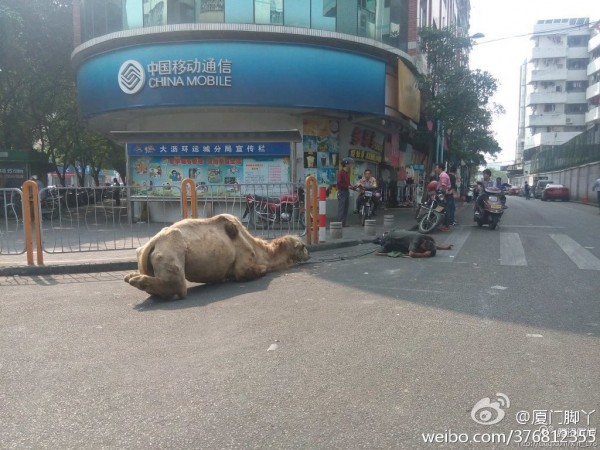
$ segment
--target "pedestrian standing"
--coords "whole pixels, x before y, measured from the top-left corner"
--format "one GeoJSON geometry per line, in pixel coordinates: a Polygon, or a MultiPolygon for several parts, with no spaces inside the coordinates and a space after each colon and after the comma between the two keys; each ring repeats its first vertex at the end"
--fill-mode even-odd
{"type": "Polygon", "coordinates": [[[121,195],[120,190],[120,184],[117,178],[115,176],[113,179],[113,197],[115,201],[115,206],[120,206],[120,199],[121,195]]]}
{"type": "Polygon", "coordinates": [[[347,216],[349,207],[349,189],[354,189],[350,182],[350,174],[349,174],[353,160],[352,158],[344,158],[341,162],[342,169],[337,173],[337,192],[338,204],[337,221],[342,223],[342,227],[346,227],[347,216]]]}
{"type": "Polygon", "coordinates": [[[592,187],[592,191],[596,191],[597,195],[597,200],[599,208],[600,206],[600,178],[598,178],[594,183],[592,187]]]}
{"type": "Polygon", "coordinates": [[[455,194],[457,191],[457,179],[456,174],[457,170],[455,166],[452,166],[449,171],[449,175],[451,187],[451,194],[450,194],[447,202],[447,206],[448,224],[454,226],[458,225],[455,219],[456,204],[455,203],[455,194]]]}
{"type": "Polygon", "coordinates": [[[445,171],[445,167],[443,163],[437,163],[434,170],[438,177],[438,189],[446,194],[446,212],[443,226],[438,227],[440,231],[449,231],[449,226],[450,224],[449,219],[448,208],[454,208],[454,199],[449,175],[445,171]]]}
{"type": "Polygon", "coordinates": [[[528,201],[530,198],[530,187],[527,181],[525,181],[524,187],[525,197],[528,201]]]}

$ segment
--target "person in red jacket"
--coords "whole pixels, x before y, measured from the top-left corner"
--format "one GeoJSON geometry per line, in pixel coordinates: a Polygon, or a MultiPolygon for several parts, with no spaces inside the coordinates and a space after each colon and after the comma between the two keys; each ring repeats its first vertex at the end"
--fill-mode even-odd
{"type": "Polygon", "coordinates": [[[350,174],[349,174],[352,163],[354,162],[352,158],[344,158],[341,162],[342,167],[337,174],[337,192],[338,204],[337,221],[342,223],[343,228],[348,225],[346,223],[349,206],[349,189],[354,189],[354,186],[350,182],[350,174]]]}

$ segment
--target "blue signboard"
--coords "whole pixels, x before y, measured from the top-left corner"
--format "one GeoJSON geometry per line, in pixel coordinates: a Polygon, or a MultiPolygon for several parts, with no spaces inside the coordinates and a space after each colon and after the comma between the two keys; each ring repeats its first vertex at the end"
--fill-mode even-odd
{"type": "Polygon", "coordinates": [[[248,106],[316,108],[375,114],[385,114],[385,61],[373,57],[331,48],[296,44],[249,42],[212,42],[187,42],[132,46],[100,54],[82,62],[77,71],[77,86],[81,112],[84,117],[127,109],[189,106],[248,106]]]}
{"type": "Polygon", "coordinates": [[[273,156],[277,155],[286,156],[290,156],[290,144],[283,142],[269,142],[265,143],[131,143],[127,144],[127,154],[133,156],[198,156],[208,155],[225,156],[273,156]]]}

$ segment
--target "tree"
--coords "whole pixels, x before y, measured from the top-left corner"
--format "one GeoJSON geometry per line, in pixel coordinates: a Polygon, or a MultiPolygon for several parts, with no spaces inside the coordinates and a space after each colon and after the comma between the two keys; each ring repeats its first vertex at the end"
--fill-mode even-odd
{"type": "Polygon", "coordinates": [[[425,115],[429,121],[442,121],[448,144],[449,158],[455,161],[463,160],[472,165],[485,165],[485,154],[494,155],[500,152],[500,148],[491,129],[492,120],[495,115],[504,113],[504,107],[489,102],[497,89],[497,80],[487,72],[478,70],[472,71],[468,68],[468,53],[472,45],[471,38],[458,36],[456,30],[452,27],[443,29],[431,28],[423,28],[420,32],[420,48],[426,58],[428,71],[419,77],[419,84],[425,98],[425,115]]]}
{"type": "Polygon", "coordinates": [[[66,169],[71,165],[80,170],[79,183],[83,183],[86,167],[90,170],[98,184],[98,175],[103,164],[110,160],[117,162],[124,174],[125,158],[124,152],[106,139],[86,129],[78,117],[75,81],[69,58],[73,49],[72,4],[71,0],[0,0],[0,147],[26,150],[34,148],[46,154],[51,165],[58,174],[60,181],[64,186],[66,169]]]}

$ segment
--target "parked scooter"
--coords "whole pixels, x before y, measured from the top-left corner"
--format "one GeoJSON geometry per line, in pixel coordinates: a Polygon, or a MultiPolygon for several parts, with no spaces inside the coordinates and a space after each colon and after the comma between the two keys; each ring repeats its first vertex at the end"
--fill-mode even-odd
{"type": "Polygon", "coordinates": [[[489,188],[485,188],[485,197],[482,201],[483,207],[475,209],[474,220],[480,228],[484,225],[489,225],[489,228],[493,230],[497,227],[506,207],[504,205],[502,201],[502,192],[500,189],[488,187],[489,188]]]}
{"type": "Polygon", "coordinates": [[[416,217],[418,224],[418,231],[424,234],[434,231],[438,226],[444,222],[446,211],[446,196],[441,190],[437,190],[437,182],[433,181],[427,186],[428,191],[428,195],[426,200],[418,206],[416,213],[416,217]]]}
{"type": "Polygon", "coordinates": [[[290,224],[292,228],[301,229],[305,227],[305,221],[304,188],[298,188],[294,193],[284,194],[277,197],[265,196],[254,194],[246,194],[246,201],[247,203],[243,218],[248,217],[248,227],[258,229],[268,228],[275,224],[290,224]]]}
{"type": "Polygon", "coordinates": [[[374,214],[375,200],[379,201],[381,195],[379,192],[372,189],[367,189],[361,188],[359,195],[359,213],[361,221],[361,225],[365,225],[366,220],[370,219],[374,214]]]}

